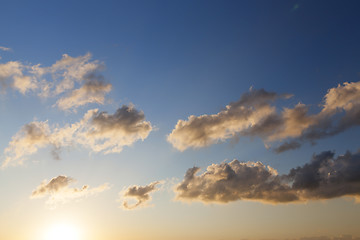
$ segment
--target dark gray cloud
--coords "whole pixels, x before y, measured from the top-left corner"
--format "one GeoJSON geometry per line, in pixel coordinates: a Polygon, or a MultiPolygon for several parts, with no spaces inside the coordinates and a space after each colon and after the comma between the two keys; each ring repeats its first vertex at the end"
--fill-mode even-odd
{"type": "Polygon", "coordinates": [[[135,209],[135,208],[147,206],[147,204],[151,199],[150,193],[158,190],[159,189],[155,187],[162,182],[158,181],[155,181],[157,182],[153,182],[148,185],[144,186],[133,186],[129,187],[124,191],[120,193],[121,197],[126,199],[129,198],[134,198],[137,202],[132,205],[129,204],[127,200],[123,200],[122,206],[123,208],[128,210],[135,209]]]}
{"type": "Polygon", "coordinates": [[[310,114],[308,107],[304,104],[299,103],[293,108],[284,108],[278,111],[273,101],[279,98],[287,98],[291,95],[281,95],[263,90],[251,90],[243,95],[239,101],[229,104],[225,109],[214,115],[191,116],[186,120],[179,120],[177,124],[168,137],[168,141],[176,148],[181,151],[190,148],[198,148],[208,146],[227,139],[236,138],[247,136],[261,138],[267,147],[272,148],[275,152],[280,153],[287,150],[299,148],[305,142],[315,143],[316,140],[336,135],[354,126],[360,125],[360,82],[355,82],[351,83],[345,83],[334,88],[329,89],[326,95],[320,111],[315,114],[310,114]]]}
{"type": "Polygon", "coordinates": [[[299,142],[295,141],[289,141],[291,142],[287,142],[283,143],[279,146],[273,149],[275,153],[281,153],[285,151],[296,149],[301,147],[301,144],[299,142]]]}
{"type": "Polygon", "coordinates": [[[335,157],[333,152],[327,151],[317,155],[314,155],[310,163],[291,169],[288,174],[278,175],[274,169],[259,162],[241,162],[234,160],[229,163],[213,164],[207,167],[206,171],[201,174],[196,174],[201,170],[196,167],[190,168],[186,173],[183,181],[177,185],[175,190],[178,200],[187,201],[198,201],[206,203],[225,203],[238,200],[253,200],[271,203],[302,202],[309,200],[329,199],[339,197],[347,196],[360,197],[360,152],[354,154],[347,152],[346,154],[335,157]]]}

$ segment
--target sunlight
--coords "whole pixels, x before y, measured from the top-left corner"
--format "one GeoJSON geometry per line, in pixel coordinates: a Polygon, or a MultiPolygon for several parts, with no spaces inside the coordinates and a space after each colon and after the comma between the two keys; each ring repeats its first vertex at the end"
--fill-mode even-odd
{"type": "Polygon", "coordinates": [[[43,240],[81,240],[79,228],[78,230],[74,225],[67,224],[61,223],[63,224],[56,224],[52,226],[45,232],[43,240]]]}

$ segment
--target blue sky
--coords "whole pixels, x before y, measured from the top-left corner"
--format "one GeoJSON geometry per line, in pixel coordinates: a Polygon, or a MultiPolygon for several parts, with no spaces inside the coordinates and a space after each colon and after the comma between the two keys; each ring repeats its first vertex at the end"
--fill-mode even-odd
{"type": "MultiPolygon", "coordinates": [[[[196,197],[173,191],[183,180],[186,171],[196,166],[202,169],[198,174],[205,172],[208,166],[223,167],[234,159],[244,162],[261,162],[277,170],[280,176],[321,156],[314,156],[328,150],[336,153],[332,158],[344,165],[339,156],[351,151],[351,163],[356,168],[359,130],[357,118],[346,119],[357,114],[360,98],[359,78],[360,74],[360,32],[358,27],[360,3],[356,1],[290,1],[20,1],[2,1],[0,18],[0,80],[1,84],[0,108],[3,113],[0,119],[0,139],[1,159],[3,167],[7,157],[17,151],[14,146],[24,139],[38,148],[32,152],[25,152],[19,159],[13,158],[14,166],[5,166],[0,173],[0,189],[6,192],[0,207],[0,223],[6,221],[8,227],[0,228],[0,239],[36,239],[36,231],[50,219],[56,222],[57,216],[76,219],[86,227],[97,226],[88,239],[109,239],[118,239],[125,236],[129,239],[166,239],[175,235],[192,239],[223,239],[298,238],[324,235],[332,237],[347,233],[360,238],[360,232],[353,223],[359,221],[360,206],[352,199],[360,194],[359,190],[345,194],[296,196],[307,203],[266,204],[267,198],[248,199],[242,195],[229,202],[213,199],[208,202],[200,195],[196,197]],[[33,77],[36,84],[22,92],[15,82],[16,74],[1,79],[9,62],[21,63],[24,75],[33,77]],[[61,92],[56,90],[64,77],[62,71],[80,72],[78,68],[68,70],[77,64],[90,69],[87,73],[71,80],[75,85],[61,92]],[[63,181],[64,192],[48,192],[49,197],[61,197],[54,208],[41,194],[37,195],[36,189],[50,189],[50,180],[63,181]],[[295,109],[297,105],[306,108],[306,117],[293,125],[285,122],[284,109],[295,109]],[[246,119],[252,119],[245,128],[239,127],[242,111],[226,112],[226,105],[235,110],[236,104],[250,105],[247,111],[254,111],[246,119]],[[67,108],[61,109],[59,102],[82,91],[83,85],[93,89],[98,95],[87,93],[67,108]],[[87,112],[91,115],[89,122],[82,123],[68,142],[57,137],[65,135],[65,128],[82,120],[87,112]],[[254,126],[264,122],[270,111],[277,133],[259,132],[254,126]],[[132,198],[145,208],[133,211],[124,211],[121,207],[122,196],[132,198]],[[301,147],[277,154],[273,151],[277,145],[294,139],[301,147]],[[19,211],[27,212],[20,222],[28,226],[24,231],[30,238],[15,234],[19,211]],[[26,129],[36,126],[45,130],[48,124],[49,133],[36,139],[26,129]],[[99,142],[105,138],[114,152],[107,154],[99,142]],[[72,57],[75,62],[63,68],[53,65],[57,62],[65,62],[72,57]],[[324,129],[328,136],[316,138],[308,134],[324,129]],[[329,219],[327,211],[336,211],[341,223],[329,219]],[[144,228],[144,232],[131,234],[137,221],[144,228]],[[82,185],[89,185],[82,195],[72,195],[68,192],[80,190],[82,185]],[[37,213],[42,217],[40,221],[29,224],[29,219],[37,213]],[[38,97],[45,92],[44,85],[53,87],[49,96],[38,97]],[[126,230],[110,232],[109,226],[123,226],[126,230]],[[51,152],[59,147],[60,160],[54,159],[51,152]],[[245,104],[240,101],[247,94],[255,98],[245,104]],[[102,216],[102,221],[89,217],[86,212],[102,216]],[[182,149],[169,139],[172,134],[181,146],[187,146],[182,149]],[[30,73],[35,66],[47,73],[30,73]],[[248,230],[236,231],[236,225],[240,223],[248,230]],[[276,94],[269,99],[260,89],[276,94]],[[180,119],[189,127],[175,127],[180,119]],[[298,225],[305,226],[305,234],[296,230],[298,225]],[[226,130],[213,133],[209,129],[220,129],[225,126],[226,130]],[[163,233],[155,222],[168,228],[163,233]],[[186,217],[196,219],[196,223],[189,224],[186,217]],[[124,105],[130,109],[115,114],[124,105]],[[222,223],[216,218],[217,214],[225,219],[222,223]],[[193,114],[197,125],[188,119],[193,114]],[[257,220],[262,231],[256,231],[257,220]],[[24,156],[23,164],[15,163],[24,156]],[[98,93],[93,84],[102,88],[98,93]],[[304,127],[296,133],[298,125],[304,127]],[[281,94],[293,94],[289,98],[281,94]],[[183,199],[173,201],[176,196],[183,199]]],[[[250,164],[245,167],[256,168],[250,164]]]]}

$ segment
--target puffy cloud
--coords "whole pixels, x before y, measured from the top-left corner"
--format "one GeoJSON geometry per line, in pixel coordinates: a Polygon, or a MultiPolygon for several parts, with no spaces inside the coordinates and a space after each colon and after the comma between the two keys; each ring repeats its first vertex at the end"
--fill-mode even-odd
{"type": "Polygon", "coordinates": [[[269,105],[269,103],[280,97],[290,97],[287,95],[279,95],[275,93],[264,91],[266,90],[252,90],[241,97],[239,101],[230,104],[225,107],[227,108],[216,114],[210,115],[203,115],[198,117],[191,115],[187,121],[179,120],[175,128],[167,138],[172,145],[179,150],[182,151],[190,147],[195,148],[203,147],[234,137],[238,134],[246,130],[250,127],[260,122],[266,121],[270,117],[275,115],[275,108],[269,105]]]}
{"type": "Polygon", "coordinates": [[[57,177],[53,178],[49,181],[45,180],[38,186],[36,188],[32,193],[30,197],[31,199],[48,197],[46,204],[55,209],[57,205],[61,203],[65,203],[71,200],[77,200],[99,193],[104,191],[110,188],[108,183],[106,183],[100,186],[95,188],[91,188],[87,185],[85,185],[80,188],[73,188],[69,186],[77,181],[72,178],[66,176],[60,175],[57,177]]]}
{"type": "Polygon", "coordinates": [[[270,167],[266,166],[259,162],[253,162],[241,163],[236,159],[229,163],[213,164],[207,167],[207,170],[201,175],[196,175],[200,169],[196,167],[191,168],[187,171],[183,181],[176,187],[177,199],[182,200],[194,200],[206,203],[214,202],[219,203],[225,203],[243,199],[254,200],[258,200],[270,202],[280,202],[299,201],[298,197],[288,184],[282,182],[276,171],[270,167]]]}
{"type": "Polygon", "coordinates": [[[139,140],[144,140],[148,136],[152,129],[151,123],[145,120],[145,116],[143,112],[136,109],[132,106],[124,105],[113,114],[109,114],[106,112],[101,112],[97,109],[89,110],[80,121],[63,127],[58,127],[50,128],[47,122],[33,122],[26,125],[13,137],[5,151],[5,160],[2,164],[2,168],[12,165],[21,165],[28,155],[34,154],[41,148],[49,146],[53,147],[52,153],[55,158],[59,158],[59,150],[63,147],[78,145],[90,148],[93,152],[116,153],[121,152],[124,146],[129,146],[139,140]]]}
{"type": "Polygon", "coordinates": [[[314,155],[310,163],[291,169],[288,174],[278,175],[274,169],[259,162],[249,162],[245,163],[234,160],[229,163],[213,164],[207,167],[206,171],[199,175],[200,169],[196,167],[190,168],[186,173],[183,181],[176,186],[177,199],[184,201],[199,201],[205,203],[225,203],[238,200],[251,200],[272,203],[303,202],[309,200],[315,200],[328,199],[345,196],[360,197],[360,152],[353,154],[349,152],[335,158],[334,153],[327,151],[317,155],[314,155]]]}
{"type": "Polygon", "coordinates": [[[89,53],[83,56],[74,57],[64,54],[60,60],[48,67],[43,67],[39,64],[35,65],[26,65],[19,62],[8,62],[4,64],[0,64],[0,81],[3,87],[10,87],[24,94],[30,90],[37,93],[40,97],[59,97],[55,105],[63,110],[75,109],[86,104],[91,103],[104,104],[106,94],[111,90],[112,86],[110,83],[105,83],[104,78],[100,73],[104,68],[104,64],[96,60],[91,60],[91,54],[89,53]]]}
{"type": "Polygon", "coordinates": [[[268,148],[274,145],[273,150],[278,153],[288,150],[299,148],[303,142],[309,141],[313,143],[319,139],[335,135],[349,128],[360,124],[360,82],[353,83],[345,83],[335,88],[331,88],[325,96],[323,105],[320,112],[313,114],[309,114],[308,107],[304,104],[299,103],[293,108],[284,108],[280,111],[275,108],[272,104],[276,98],[283,97],[287,98],[290,95],[284,95],[280,96],[275,93],[266,92],[265,90],[251,90],[243,95],[238,102],[229,104],[225,109],[214,115],[191,116],[186,120],[179,120],[172,132],[168,136],[168,141],[178,150],[183,151],[189,148],[195,148],[204,147],[228,139],[243,136],[260,137],[268,148]]]}
{"type": "Polygon", "coordinates": [[[159,181],[155,181],[157,182],[153,182],[148,185],[144,186],[131,186],[124,190],[124,191],[120,192],[121,198],[126,198],[124,199],[130,198],[134,198],[137,202],[132,205],[129,205],[128,201],[124,200],[122,204],[122,207],[127,210],[131,210],[139,207],[143,207],[147,206],[147,201],[148,203],[151,199],[150,193],[158,190],[158,188],[156,188],[157,185],[163,183],[159,181]]]}
{"type": "Polygon", "coordinates": [[[105,112],[94,111],[90,112],[91,116],[87,128],[84,132],[79,134],[82,144],[89,146],[93,151],[105,151],[105,153],[121,152],[123,147],[131,145],[138,140],[144,140],[148,136],[152,129],[151,123],[145,120],[145,116],[143,112],[137,110],[132,106],[123,105],[122,107],[117,110],[114,114],[109,114],[105,112]]]}

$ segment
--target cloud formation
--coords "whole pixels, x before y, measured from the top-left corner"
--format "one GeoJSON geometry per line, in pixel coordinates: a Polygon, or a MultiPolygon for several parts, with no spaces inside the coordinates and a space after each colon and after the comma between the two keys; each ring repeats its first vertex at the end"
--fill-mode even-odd
{"type": "Polygon", "coordinates": [[[109,114],[106,112],[101,112],[97,109],[89,110],[80,121],[63,127],[50,127],[47,121],[43,122],[32,122],[22,127],[18,133],[13,136],[8,147],[4,150],[5,158],[2,164],[3,168],[8,166],[22,165],[27,156],[35,153],[41,148],[50,146],[54,148],[52,152],[58,159],[58,152],[63,147],[69,147],[79,145],[90,149],[95,152],[103,152],[104,154],[121,152],[124,146],[130,146],[136,141],[146,139],[152,129],[150,122],[146,121],[144,113],[131,106],[124,105],[113,114],[109,114]]]}
{"type": "Polygon", "coordinates": [[[285,108],[278,110],[274,105],[274,101],[279,98],[287,98],[291,95],[281,95],[263,90],[256,90],[252,89],[241,97],[239,101],[229,104],[225,109],[214,115],[191,116],[186,120],[179,120],[173,130],[168,136],[168,141],[178,150],[183,151],[189,148],[198,148],[208,146],[212,144],[232,138],[248,136],[261,138],[267,147],[272,147],[275,152],[279,153],[287,150],[299,148],[305,142],[314,142],[319,139],[332,136],[344,131],[349,128],[360,124],[360,82],[353,82],[339,85],[335,88],[330,88],[324,98],[324,102],[319,112],[315,114],[310,114],[308,108],[305,104],[299,103],[293,108],[285,108]]]}
{"type": "Polygon", "coordinates": [[[127,210],[131,210],[140,207],[146,207],[148,202],[152,199],[151,198],[150,193],[158,190],[158,188],[156,188],[157,185],[163,183],[159,181],[155,181],[157,182],[153,182],[148,185],[144,186],[136,186],[136,185],[128,187],[128,188],[121,192],[120,191],[120,196],[122,199],[126,199],[131,198],[135,199],[137,202],[131,205],[129,205],[128,201],[124,200],[122,204],[122,207],[127,210]]]}
{"type": "Polygon", "coordinates": [[[21,63],[16,61],[10,61],[4,64],[0,64],[0,83],[3,90],[9,88],[7,87],[11,87],[17,90],[23,94],[31,90],[33,90],[37,89],[36,79],[33,77],[24,75],[24,73],[23,73],[27,67],[21,63]]]}
{"type": "Polygon", "coordinates": [[[190,168],[186,173],[183,181],[176,186],[175,190],[177,199],[183,201],[199,201],[205,203],[226,203],[239,200],[250,200],[259,201],[267,203],[279,203],[302,202],[313,200],[329,199],[346,196],[360,197],[360,152],[353,154],[349,152],[336,158],[333,152],[327,151],[313,156],[311,162],[299,167],[291,169],[288,174],[279,175],[276,170],[259,162],[241,162],[234,160],[229,163],[213,164],[207,167],[206,171],[199,175],[200,169],[196,167],[190,168]]]}
{"type": "Polygon", "coordinates": [[[69,186],[77,181],[72,178],[66,176],[60,175],[57,177],[53,178],[49,181],[45,180],[38,186],[36,188],[32,193],[30,197],[32,199],[49,197],[46,203],[50,208],[55,208],[59,204],[63,204],[69,201],[74,200],[79,200],[104,191],[110,188],[108,183],[102,185],[95,188],[91,188],[87,185],[85,185],[80,188],[73,188],[69,186]]]}
{"type": "Polygon", "coordinates": [[[37,152],[39,148],[45,147],[51,143],[51,136],[50,129],[47,122],[32,122],[23,126],[19,132],[13,136],[11,141],[9,143],[8,147],[4,150],[5,158],[2,164],[2,167],[5,167],[9,165],[21,165],[25,159],[25,156],[30,155],[37,152]]]}
{"type": "MultiPolygon", "coordinates": [[[[275,108],[268,104],[280,97],[286,98],[290,95],[280,95],[260,89],[262,90],[252,90],[241,97],[239,101],[230,104],[225,107],[227,108],[216,114],[210,115],[204,115],[197,117],[193,115],[189,117],[187,121],[179,120],[173,131],[168,137],[168,141],[176,148],[181,151],[182,151],[190,147],[195,148],[204,147],[237,136],[237,134],[247,130],[249,127],[266,120],[270,116],[275,116],[275,108]]],[[[275,119],[273,120],[276,122],[279,120],[275,119]]]]}
{"type": "Polygon", "coordinates": [[[111,90],[112,86],[110,83],[106,83],[103,76],[100,72],[104,69],[104,64],[96,60],[91,60],[91,54],[89,53],[83,56],[75,57],[64,54],[60,60],[48,67],[43,67],[39,64],[35,65],[25,64],[15,61],[11,61],[0,65],[0,81],[3,89],[10,87],[24,94],[31,91],[44,98],[57,97],[58,99],[55,106],[62,110],[75,110],[79,107],[91,103],[104,104],[106,94],[111,90]]]}
{"type": "Polygon", "coordinates": [[[0,50],[3,51],[11,51],[11,48],[7,48],[7,47],[0,46],[0,50]]]}
{"type": "Polygon", "coordinates": [[[79,88],[72,91],[66,96],[59,99],[56,104],[60,109],[65,110],[78,107],[84,105],[88,103],[93,103],[104,104],[106,94],[111,91],[112,85],[108,83],[107,84],[103,82],[97,80],[93,80],[86,83],[79,88]]]}

